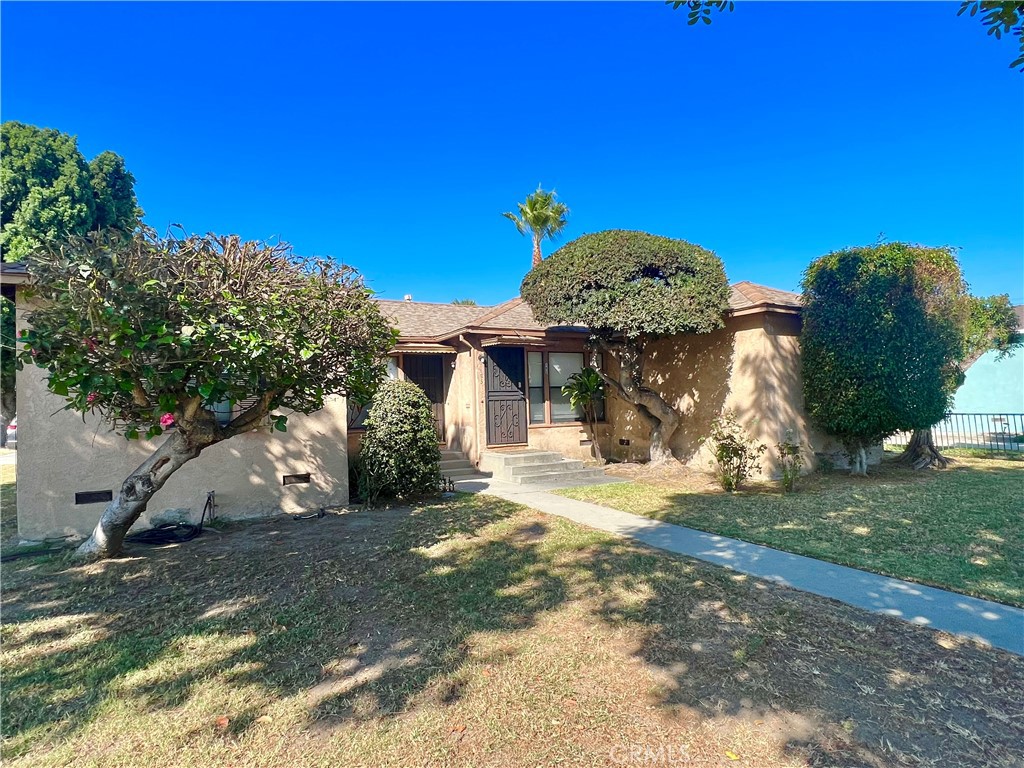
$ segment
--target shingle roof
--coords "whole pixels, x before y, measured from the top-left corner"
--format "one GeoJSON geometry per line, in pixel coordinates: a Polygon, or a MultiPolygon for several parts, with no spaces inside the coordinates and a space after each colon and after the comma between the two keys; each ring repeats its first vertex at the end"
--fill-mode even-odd
{"type": "Polygon", "coordinates": [[[484,306],[470,306],[449,304],[387,300],[378,300],[382,312],[394,322],[402,337],[425,338],[440,337],[471,324],[474,319],[487,313],[492,308],[484,306]]]}
{"type": "Polygon", "coordinates": [[[731,290],[728,307],[732,310],[741,310],[763,305],[772,305],[797,309],[801,308],[801,298],[800,294],[772,288],[747,281],[741,281],[730,286],[731,290]]]}
{"type": "Polygon", "coordinates": [[[1019,330],[1024,330],[1024,305],[1015,305],[1013,309],[1017,319],[1017,326],[1019,330]]]}
{"type": "Polygon", "coordinates": [[[536,321],[529,306],[520,296],[493,308],[489,314],[477,319],[475,324],[482,328],[495,329],[509,329],[543,331],[548,327],[536,321]]]}
{"type": "MultiPolygon", "coordinates": [[[[398,326],[401,338],[429,338],[440,340],[454,335],[458,332],[471,329],[492,330],[544,331],[548,328],[535,319],[529,306],[520,296],[493,307],[387,300],[378,300],[382,310],[398,326]]],[[[797,310],[801,307],[799,294],[743,281],[730,286],[729,310],[742,311],[767,306],[781,307],[797,310]]]]}

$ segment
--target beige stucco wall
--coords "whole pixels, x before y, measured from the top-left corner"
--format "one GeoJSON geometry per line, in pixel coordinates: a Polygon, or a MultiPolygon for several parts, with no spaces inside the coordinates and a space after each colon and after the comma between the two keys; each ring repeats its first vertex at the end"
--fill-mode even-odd
{"type": "MultiPolygon", "coordinates": [[[[172,476],[154,498],[137,528],[145,527],[155,517],[165,516],[168,510],[188,510],[192,520],[198,521],[209,490],[215,491],[219,517],[232,518],[261,516],[348,504],[346,400],[331,398],[324,409],[312,415],[289,414],[287,433],[273,432],[268,427],[215,444],[172,476]],[[282,486],[282,475],[311,473],[311,483],[282,486]]],[[[116,489],[156,446],[157,442],[124,440],[95,418],[61,410],[65,400],[50,393],[45,387],[45,370],[29,366],[17,373],[18,399],[18,526],[22,540],[90,533],[105,504],[75,505],[75,492],[116,489]]],[[[18,328],[24,325],[25,303],[19,295],[18,328]]]]}
{"type": "MultiPolygon", "coordinates": [[[[679,336],[650,344],[646,353],[645,376],[648,385],[662,394],[686,415],[671,444],[676,457],[699,469],[708,469],[711,456],[701,440],[709,435],[712,422],[726,410],[733,410],[752,438],[769,446],[762,462],[762,477],[778,476],[774,446],[790,431],[804,444],[805,469],[814,469],[818,454],[829,454],[833,461],[842,462],[841,446],[812,429],[803,408],[802,383],[800,374],[799,317],[789,314],[761,312],[727,319],[725,327],[709,334],[679,336]]],[[[462,449],[475,463],[486,448],[485,369],[480,360],[482,338],[468,333],[458,344],[459,353],[446,392],[446,428],[449,447],[462,449]]],[[[596,428],[604,458],[619,461],[645,461],[649,455],[649,425],[631,405],[609,394],[606,404],[606,422],[596,428]]],[[[532,425],[528,428],[528,447],[562,453],[567,458],[593,460],[592,436],[584,424],[532,425]]],[[[583,341],[562,339],[556,342],[558,350],[583,349],[583,341]]],[[[617,375],[615,359],[605,354],[605,365],[610,375],[617,375]]]]}
{"type": "MultiPolygon", "coordinates": [[[[728,409],[734,412],[753,440],[769,446],[762,460],[762,477],[778,475],[774,446],[785,437],[788,429],[804,444],[805,468],[814,469],[817,452],[834,452],[839,446],[812,428],[803,409],[799,340],[800,324],[798,316],[776,313],[758,313],[726,319],[725,327],[708,334],[679,336],[654,342],[647,350],[646,381],[685,415],[671,446],[676,457],[696,468],[708,470],[712,455],[701,441],[709,435],[713,421],[728,409]]],[[[622,461],[639,461],[649,456],[649,428],[630,405],[610,397],[608,410],[610,427],[608,457],[622,461]],[[628,446],[620,445],[622,439],[630,440],[628,446]]]]}

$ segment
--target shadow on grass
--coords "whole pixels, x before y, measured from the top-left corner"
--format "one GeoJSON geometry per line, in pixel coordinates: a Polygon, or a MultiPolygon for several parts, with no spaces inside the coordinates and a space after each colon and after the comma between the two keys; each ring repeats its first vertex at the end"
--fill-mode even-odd
{"type": "MultiPolygon", "coordinates": [[[[461,497],[449,503],[418,508],[358,513],[300,523],[278,520],[261,522],[182,546],[134,553],[133,557],[82,568],[52,563],[5,566],[3,723],[7,758],[73,736],[97,717],[112,698],[151,713],[197,701],[212,679],[227,689],[261,690],[275,697],[304,695],[308,727],[316,731],[399,716],[414,706],[452,707],[464,694],[459,677],[477,633],[520,633],[572,601],[585,601],[595,622],[638,633],[637,656],[662,680],[650,703],[662,713],[690,709],[701,717],[742,718],[786,710],[811,724],[788,733],[788,753],[819,765],[880,765],[902,753],[979,765],[977,744],[1020,745],[1024,730],[1021,722],[990,717],[991,711],[1010,711],[1024,683],[1020,659],[967,646],[943,649],[932,633],[609,538],[489,497],[461,497]],[[943,717],[928,717],[940,702],[943,717]]],[[[263,705],[248,695],[224,728],[230,735],[243,735],[261,715],[263,705]]]]}
{"type": "Polygon", "coordinates": [[[1020,491],[1024,482],[1024,464],[981,460],[963,460],[945,470],[918,472],[885,462],[865,478],[834,472],[803,477],[796,493],[783,495],[777,485],[753,483],[734,495],[666,484],[650,485],[640,482],[567,490],[564,495],[696,529],[1014,605],[1024,605],[1024,531],[1019,524],[1020,491]]]}

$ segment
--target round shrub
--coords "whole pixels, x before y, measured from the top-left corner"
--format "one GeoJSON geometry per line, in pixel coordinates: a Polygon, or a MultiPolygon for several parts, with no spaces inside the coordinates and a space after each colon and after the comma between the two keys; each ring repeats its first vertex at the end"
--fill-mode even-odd
{"type": "Polygon", "coordinates": [[[365,431],[358,459],[360,467],[359,488],[361,496],[369,505],[381,498],[405,498],[437,491],[440,480],[440,453],[431,404],[423,390],[411,382],[388,380],[382,384],[373,398],[365,423],[365,431]]]}
{"type": "Polygon", "coordinates": [[[713,252],[685,241],[637,231],[609,230],[582,236],[563,246],[526,275],[520,291],[539,321],[555,324],[581,323],[601,337],[620,333],[631,340],[644,335],[652,337],[688,333],[707,333],[723,326],[723,312],[728,306],[729,289],[722,262],[713,252]]]}

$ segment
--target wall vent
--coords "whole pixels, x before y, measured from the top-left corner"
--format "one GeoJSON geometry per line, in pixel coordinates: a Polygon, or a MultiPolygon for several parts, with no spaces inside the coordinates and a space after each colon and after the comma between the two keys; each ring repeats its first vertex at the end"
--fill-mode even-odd
{"type": "Polygon", "coordinates": [[[75,493],[75,505],[91,504],[98,503],[104,503],[112,501],[112,490],[102,490],[100,491],[87,491],[75,493]]]}
{"type": "Polygon", "coordinates": [[[625,438],[621,438],[618,443],[622,446],[629,446],[630,444],[630,440],[625,438]]]}
{"type": "Polygon", "coordinates": [[[307,484],[311,482],[311,477],[310,473],[286,475],[283,476],[283,485],[286,486],[296,484],[307,484]]]}

